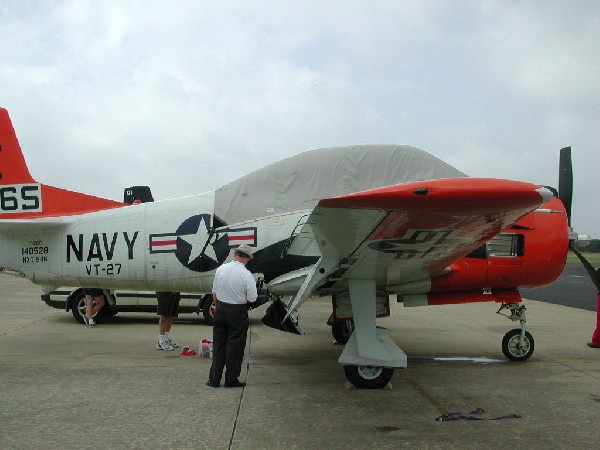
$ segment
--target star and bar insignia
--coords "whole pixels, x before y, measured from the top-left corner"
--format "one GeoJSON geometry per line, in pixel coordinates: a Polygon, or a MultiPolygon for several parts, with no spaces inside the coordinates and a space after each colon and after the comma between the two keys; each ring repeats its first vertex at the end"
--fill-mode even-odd
{"type": "Polygon", "coordinates": [[[174,253],[177,258],[184,266],[193,271],[202,272],[213,270],[224,262],[232,249],[243,243],[255,248],[257,244],[257,227],[227,228],[216,231],[211,226],[211,214],[201,214],[187,218],[177,229],[174,233],[149,234],[149,250],[150,254],[169,253],[174,253]]]}

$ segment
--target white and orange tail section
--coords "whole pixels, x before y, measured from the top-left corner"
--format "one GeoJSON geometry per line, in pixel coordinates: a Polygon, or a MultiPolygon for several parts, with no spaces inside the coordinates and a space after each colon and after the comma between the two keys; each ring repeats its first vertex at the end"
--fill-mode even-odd
{"type": "Polygon", "coordinates": [[[24,158],[8,113],[6,109],[0,108],[0,219],[23,219],[66,216],[126,206],[126,204],[115,201],[75,192],[38,183],[31,175],[24,158]]]}

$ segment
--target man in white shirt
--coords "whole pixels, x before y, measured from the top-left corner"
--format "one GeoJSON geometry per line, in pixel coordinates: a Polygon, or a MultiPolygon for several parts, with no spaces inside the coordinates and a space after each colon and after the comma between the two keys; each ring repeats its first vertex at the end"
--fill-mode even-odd
{"type": "Polygon", "coordinates": [[[222,375],[226,367],[224,387],[244,387],[246,383],[239,381],[246,343],[247,333],[249,325],[247,303],[254,303],[257,298],[257,291],[254,276],[244,267],[252,258],[252,248],[245,244],[241,244],[235,251],[233,261],[220,266],[216,271],[212,289],[213,303],[215,310],[213,318],[213,358],[207,385],[215,388],[219,387],[222,375]]]}

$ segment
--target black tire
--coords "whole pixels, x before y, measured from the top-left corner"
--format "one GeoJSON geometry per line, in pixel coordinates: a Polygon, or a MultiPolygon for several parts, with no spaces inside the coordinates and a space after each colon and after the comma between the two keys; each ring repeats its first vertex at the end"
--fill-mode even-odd
{"type": "Polygon", "coordinates": [[[214,308],[212,308],[212,295],[210,294],[206,294],[202,299],[202,308],[203,316],[205,320],[209,325],[213,325],[213,322],[214,308]]]}
{"type": "MultiPolygon", "coordinates": [[[[83,324],[85,323],[83,317],[86,308],[85,303],[85,297],[82,290],[78,290],[72,297],[71,302],[71,311],[73,316],[79,323],[83,324]]],[[[95,322],[99,323],[110,308],[107,301],[105,296],[105,305],[96,315],[95,322]]]]}
{"type": "Polygon", "coordinates": [[[351,335],[354,330],[354,324],[353,320],[348,320],[346,321],[334,321],[331,326],[332,327],[331,331],[334,338],[338,343],[343,344],[347,343],[351,335]]]}
{"type": "Polygon", "coordinates": [[[358,388],[365,389],[377,389],[385,387],[391,379],[395,369],[375,366],[362,366],[344,365],[344,371],[347,378],[352,384],[358,388]]]}
{"type": "Polygon", "coordinates": [[[522,347],[520,341],[521,329],[514,329],[507,332],[502,341],[502,351],[507,358],[514,361],[525,361],[533,354],[535,345],[532,335],[526,330],[524,340],[524,344],[522,347]]]}
{"type": "Polygon", "coordinates": [[[85,324],[83,317],[85,313],[85,297],[82,290],[78,290],[73,296],[71,300],[71,310],[72,314],[76,321],[82,324],[85,324]]]}

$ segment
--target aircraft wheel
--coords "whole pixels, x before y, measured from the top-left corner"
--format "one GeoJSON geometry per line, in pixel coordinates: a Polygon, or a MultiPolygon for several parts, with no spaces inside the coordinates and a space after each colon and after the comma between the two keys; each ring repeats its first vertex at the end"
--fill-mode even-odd
{"type": "Polygon", "coordinates": [[[213,322],[214,308],[212,305],[212,295],[208,294],[202,298],[202,308],[203,316],[205,320],[209,325],[213,325],[213,322]]]}
{"type": "Polygon", "coordinates": [[[531,334],[526,331],[523,346],[520,342],[521,329],[514,329],[507,332],[502,341],[502,349],[505,356],[509,359],[515,361],[525,361],[534,353],[534,340],[531,334]]]}
{"type": "Polygon", "coordinates": [[[347,343],[351,335],[354,330],[354,324],[353,320],[349,320],[345,321],[334,321],[332,324],[332,334],[337,343],[343,344],[347,343]]]}
{"type": "Polygon", "coordinates": [[[352,384],[358,388],[367,389],[376,389],[385,387],[391,379],[394,372],[394,368],[387,368],[375,366],[362,366],[344,365],[344,371],[347,378],[352,384]]]}

